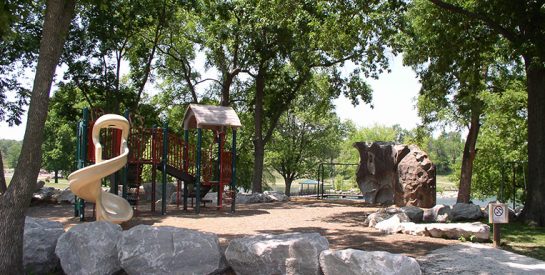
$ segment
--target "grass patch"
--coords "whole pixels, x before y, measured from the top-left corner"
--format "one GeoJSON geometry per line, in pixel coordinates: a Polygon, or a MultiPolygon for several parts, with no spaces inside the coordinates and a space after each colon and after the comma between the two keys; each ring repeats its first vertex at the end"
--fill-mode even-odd
{"type": "Polygon", "coordinates": [[[436,188],[437,192],[452,191],[457,191],[458,187],[457,183],[450,180],[450,175],[436,175],[436,188]]]}
{"type": "Polygon", "coordinates": [[[506,250],[541,260],[545,261],[545,228],[529,226],[519,222],[514,222],[501,225],[501,247],[506,250]]]}
{"type": "Polygon", "coordinates": [[[69,187],[69,183],[67,179],[61,178],[59,178],[58,181],[58,183],[54,183],[54,179],[51,179],[48,183],[48,181],[45,182],[45,186],[48,187],[52,187],[63,190],[69,187]]]}

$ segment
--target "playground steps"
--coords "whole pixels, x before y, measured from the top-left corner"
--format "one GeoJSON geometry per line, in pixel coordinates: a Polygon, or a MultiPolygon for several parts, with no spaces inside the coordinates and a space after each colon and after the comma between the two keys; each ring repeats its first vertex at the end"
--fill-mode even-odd
{"type": "MultiPolygon", "coordinates": [[[[189,193],[188,197],[193,198],[195,197],[195,191],[193,187],[194,186],[195,178],[191,175],[183,171],[172,166],[167,164],[166,167],[166,173],[175,178],[184,182],[184,184],[187,184],[189,188],[188,189],[189,193]]],[[[210,191],[212,186],[210,185],[201,185],[201,189],[200,196],[202,198],[210,191]]],[[[157,170],[163,171],[163,166],[164,165],[160,164],[156,166],[157,170]]]]}

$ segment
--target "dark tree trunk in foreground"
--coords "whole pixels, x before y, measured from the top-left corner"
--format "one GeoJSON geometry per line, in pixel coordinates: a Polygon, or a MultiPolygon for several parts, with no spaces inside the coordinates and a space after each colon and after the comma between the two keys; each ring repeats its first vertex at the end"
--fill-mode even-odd
{"type": "Polygon", "coordinates": [[[0,274],[24,274],[22,261],[23,237],[25,211],[29,206],[34,184],[37,179],[41,163],[41,148],[43,140],[43,131],[48,109],[49,95],[54,74],[61,55],[75,7],[75,0],[48,0],[46,4],[44,23],[40,44],[39,55],[28,113],[26,130],[19,160],[13,177],[7,190],[0,198],[0,274]]]}
{"type": "Polygon", "coordinates": [[[2,194],[6,191],[7,187],[4,171],[4,168],[1,151],[0,152],[0,194],[2,194]]]}
{"type": "Polygon", "coordinates": [[[476,144],[480,127],[480,106],[476,106],[478,107],[472,108],[471,114],[471,118],[470,127],[466,140],[463,153],[462,161],[460,182],[459,187],[457,199],[457,203],[469,203],[470,199],[471,189],[472,175],[473,165],[476,154],[476,144]]]}
{"type": "Polygon", "coordinates": [[[527,195],[524,209],[522,213],[523,221],[535,223],[540,226],[545,226],[545,130],[545,69],[540,62],[532,62],[532,57],[525,56],[527,80],[528,104],[528,170],[529,174],[527,186],[527,195]]]}

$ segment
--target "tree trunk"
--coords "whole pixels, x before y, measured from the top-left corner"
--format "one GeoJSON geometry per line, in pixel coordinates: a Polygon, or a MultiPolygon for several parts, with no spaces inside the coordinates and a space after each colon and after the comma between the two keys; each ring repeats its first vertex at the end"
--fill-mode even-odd
{"type": "Polygon", "coordinates": [[[285,178],[285,195],[287,196],[291,196],[291,185],[293,181],[293,178],[289,177],[287,178],[285,178]]]}
{"type": "Polygon", "coordinates": [[[55,170],[54,173],[55,173],[54,176],[54,182],[57,183],[58,183],[58,170],[55,170]]]}
{"type": "Polygon", "coordinates": [[[2,156],[1,151],[0,152],[0,195],[5,193],[5,192],[7,188],[6,180],[4,172],[4,168],[2,156]]]}
{"type": "Polygon", "coordinates": [[[252,180],[252,193],[262,193],[262,179],[264,163],[264,149],[265,143],[263,137],[263,116],[264,108],[263,110],[264,99],[265,77],[262,70],[260,69],[256,78],[256,87],[255,104],[254,117],[255,131],[253,143],[254,145],[254,166],[252,180]]]}
{"type": "Polygon", "coordinates": [[[29,205],[32,193],[32,188],[37,179],[41,163],[41,148],[43,140],[43,131],[48,109],[49,94],[55,70],[60,58],[74,11],[75,0],[47,0],[46,5],[44,22],[37,66],[28,113],[27,124],[24,140],[16,169],[10,185],[5,193],[0,198],[0,247],[0,274],[23,274],[22,254],[23,250],[23,235],[25,216],[25,212],[29,205]]]}
{"type": "Polygon", "coordinates": [[[545,150],[545,128],[543,125],[545,117],[545,69],[540,62],[531,63],[533,57],[524,56],[526,69],[528,101],[528,174],[527,193],[525,205],[522,215],[523,221],[535,223],[539,226],[545,226],[545,150]]]}
{"type": "Polygon", "coordinates": [[[474,106],[471,111],[471,115],[470,128],[466,140],[463,153],[462,161],[460,182],[459,187],[457,199],[457,203],[469,203],[470,200],[471,190],[473,163],[475,158],[476,152],[476,144],[480,127],[480,115],[481,113],[480,102],[478,103],[474,103],[474,106]]]}

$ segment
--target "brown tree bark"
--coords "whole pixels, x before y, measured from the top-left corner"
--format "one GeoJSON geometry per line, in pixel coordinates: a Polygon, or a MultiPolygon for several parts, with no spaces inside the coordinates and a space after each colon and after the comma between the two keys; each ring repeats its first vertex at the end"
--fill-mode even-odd
{"type": "Polygon", "coordinates": [[[43,131],[48,109],[50,91],[55,70],[60,58],[72,18],[74,14],[75,0],[47,0],[37,66],[28,113],[27,125],[21,152],[13,178],[7,190],[0,198],[0,247],[0,274],[23,274],[22,254],[23,250],[23,235],[25,216],[25,211],[29,206],[34,184],[37,179],[41,163],[41,147],[43,140],[43,131]]]}
{"type": "Polygon", "coordinates": [[[469,131],[466,140],[463,153],[462,161],[460,182],[459,187],[457,199],[457,203],[469,203],[470,199],[471,191],[472,173],[474,160],[476,155],[476,144],[480,127],[481,103],[473,103],[474,106],[471,111],[471,118],[469,131]]]}
{"type": "Polygon", "coordinates": [[[293,180],[293,178],[291,178],[287,177],[289,178],[284,178],[285,182],[285,192],[284,192],[286,196],[290,197],[291,195],[291,187],[293,180]]]}
{"type": "Polygon", "coordinates": [[[4,168],[2,156],[1,151],[0,152],[0,195],[5,193],[7,186],[4,172],[4,168]]]}
{"type": "Polygon", "coordinates": [[[263,106],[264,102],[265,77],[264,72],[263,74],[264,69],[260,69],[256,77],[256,85],[255,106],[254,115],[255,131],[253,143],[254,145],[254,165],[252,179],[252,193],[263,193],[262,184],[262,175],[264,164],[264,152],[265,142],[263,138],[263,120],[264,108],[263,106]]]}
{"type": "Polygon", "coordinates": [[[532,56],[525,56],[528,99],[528,172],[529,174],[526,193],[527,193],[525,205],[522,214],[522,218],[527,222],[534,223],[539,226],[545,226],[545,142],[545,129],[544,125],[545,115],[545,69],[541,62],[535,62],[532,56]]]}

